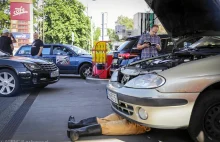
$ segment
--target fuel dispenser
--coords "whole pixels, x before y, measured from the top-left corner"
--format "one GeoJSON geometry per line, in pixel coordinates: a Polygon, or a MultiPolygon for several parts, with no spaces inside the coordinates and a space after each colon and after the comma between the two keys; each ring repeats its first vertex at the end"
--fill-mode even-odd
{"type": "Polygon", "coordinates": [[[108,76],[108,72],[107,55],[107,42],[105,41],[98,41],[100,42],[95,42],[94,45],[95,45],[93,49],[92,50],[92,54],[93,70],[93,76],[95,77],[99,77],[101,79],[106,79],[108,76]]]}

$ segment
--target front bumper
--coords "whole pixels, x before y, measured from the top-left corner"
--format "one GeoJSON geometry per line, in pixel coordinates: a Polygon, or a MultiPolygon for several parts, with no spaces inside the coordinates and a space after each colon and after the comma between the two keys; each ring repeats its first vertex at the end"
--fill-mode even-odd
{"type": "Polygon", "coordinates": [[[21,86],[24,87],[31,87],[29,86],[33,87],[41,85],[44,85],[56,83],[58,80],[59,82],[60,77],[59,75],[55,77],[52,77],[50,76],[51,72],[41,71],[34,71],[32,72],[28,70],[22,70],[21,72],[21,70],[17,72],[21,86]]]}
{"type": "Polygon", "coordinates": [[[161,93],[154,89],[135,89],[123,87],[119,88],[120,84],[110,82],[107,86],[107,90],[116,94],[118,99],[118,104],[112,103],[112,109],[118,114],[130,120],[152,128],[169,129],[173,129],[184,128],[188,127],[192,111],[195,101],[199,94],[197,93],[161,93]],[[149,117],[145,120],[141,119],[138,112],[140,108],[144,109],[149,117]]]}

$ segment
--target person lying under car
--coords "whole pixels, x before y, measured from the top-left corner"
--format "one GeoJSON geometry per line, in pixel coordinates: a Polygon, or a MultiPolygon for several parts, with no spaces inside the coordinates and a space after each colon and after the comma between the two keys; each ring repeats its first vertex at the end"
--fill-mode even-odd
{"type": "Polygon", "coordinates": [[[114,113],[109,115],[104,118],[92,117],[85,119],[82,120],[78,122],[75,122],[75,118],[72,116],[69,117],[68,126],[68,128],[71,130],[67,130],[67,135],[73,142],[77,140],[82,136],[102,135],[136,135],[145,133],[150,131],[152,129],[151,128],[134,123],[129,121],[114,113]]]}

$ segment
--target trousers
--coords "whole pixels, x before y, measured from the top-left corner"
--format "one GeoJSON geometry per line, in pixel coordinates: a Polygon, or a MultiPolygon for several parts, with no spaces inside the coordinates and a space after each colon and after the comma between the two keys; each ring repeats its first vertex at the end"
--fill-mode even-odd
{"type": "Polygon", "coordinates": [[[105,135],[135,135],[142,134],[151,130],[151,128],[134,123],[129,121],[114,113],[109,115],[104,118],[97,118],[97,121],[100,125],[102,129],[102,134],[105,135]]]}

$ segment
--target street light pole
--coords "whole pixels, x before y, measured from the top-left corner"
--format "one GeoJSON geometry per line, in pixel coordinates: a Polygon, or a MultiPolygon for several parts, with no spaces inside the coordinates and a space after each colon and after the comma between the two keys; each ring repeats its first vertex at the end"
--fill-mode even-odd
{"type": "Polygon", "coordinates": [[[45,17],[44,12],[44,0],[43,1],[43,42],[45,42],[44,36],[45,38],[44,33],[44,22],[45,18],[44,15],[45,17]]]}
{"type": "Polygon", "coordinates": [[[104,41],[104,33],[105,25],[104,21],[105,13],[102,13],[102,41],[104,41]]]}
{"type": "MultiPolygon", "coordinates": [[[[89,47],[89,52],[91,49],[92,47],[93,49],[93,30],[92,21],[92,17],[89,17],[89,11],[88,0],[87,1],[87,15],[90,19],[90,29],[91,27],[90,33],[90,37],[91,35],[90,40],[91,40],[90,43],[91,43],[89,47]]],[[[91,1],[95,1],[97,0],[93,0],[91,1]]]]}
{"type": "Polygon", "coordinates": [[[90,22],[91,34],[91,48],[93,48],[93,31],[92,20],[92,16],[90,22]]]}

